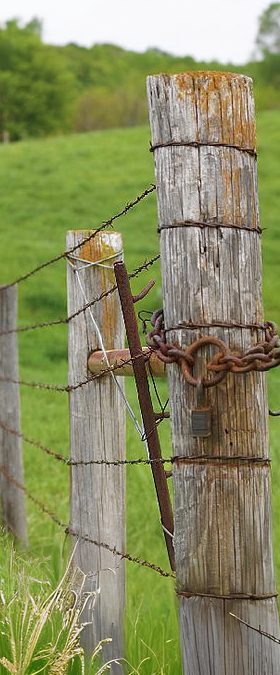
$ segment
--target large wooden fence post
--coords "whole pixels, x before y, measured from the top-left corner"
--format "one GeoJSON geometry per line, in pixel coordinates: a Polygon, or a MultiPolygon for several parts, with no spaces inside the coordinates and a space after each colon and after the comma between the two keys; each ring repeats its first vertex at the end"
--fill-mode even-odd
{"type": "MultiPolygon", "coordinates": [[[[4,471],[16,481],[23,485],[23,467],[21,438],[16,434],[20,433],[20,406],[19,385],[15,382],[19,379],[18,362],[17,339],[16,332],[0,336],[0,464],[4,471]],[[5,382],[5,378],[13,381],[5,382]]],[[[13,482],[6,478],[4,473],[0,473],[0,496],[2,521],[6,529],[11,531],[15,537],[25,545],[27,544],[27,531],[24,494],[13,482]]],[[[0,332],[14,330],[17,325],[17,286],[0,289],[0,332]]]]}
{"type": "MultiPolygon", "coordinates": [[[[175,551],[184,673],[188,675],[275,675],[280,672],[280,650],[278,645],[240,624],[230,616],[231,612],[270,633],[279,636],[279,629],[272,554],[270,479],[267,421],[268,417],[265,377],[262,373],[230,374],[221,383],[207,391],[207,399],[212,408],[211,435],[207,438],[193,438],[191,424],[191,410],[197,406],[195,388],[187,384],[178,365],[168,366],[174,455],[186,457],[184,461],[175,463],[173,472],[174,486],[175,551]]],[[[263,338],[264,332],[248,326],[263,321],[259,224],[255,146],[255,123],[251,79],[240,75],[221,73],[188,73],[180,75],[161,75],[148,77],[148,95],[153,149],[155,158],[162,269],[165,328],[175,328],[167,332],[167,340],[185,346],[204,334],[218,336],[234,350],[243,350],[263,338]]],[[[205,362],[214,349],[209,347],[199,352],[195,376],[214,376],[205,372],[205,362]]]]}
{"type": "MultiPolygon", "coordinates": [[[[125,414],[123,401],[112,377],[108,374],[88,384],[70,392],[71,457],[79,460],[122,460],[125,456],[125,414]]],[[[125,550],[125,466],[84,465],[71,467],[71,512],[70,529],[116,548],[120,551],[125,550]]],[[[87,604],[83,620],[93,622],[82,632],[82,643],[87,654],[91,654],[99,641],[111,637],[113,642],[103,647],[105,660],[123,657],[123,619],[125,592],[125,563],[109,551],[79,539],[75,555],[75,562],[88,576],[86,588],[90,592],[98,589],[94,609],[91,602],[87,604]]],[[[124,330],[118,296],[115,292],[69,322],[69,386],[84,381],[91,376],[87,363],[91,352],[102,347],[94,320],[99,328],[106,349],[124,348],[124,330]]],[[[68,312],[71,314],[110,288],[114,282],[113,262],[122,259],[122,242],[120,233],[104,231],[74,252],[82,261],[70,258],[68,268],[68,312]],[[87,266],[83,261],[93,262],[104,260],[104,266],[87,266]]],[[[86,231],[70,231],[67,237],[67,249],[80,243],[90,232],[86,231]]],[[[112,673],[121,673],[120,665],[112,665],[112,673]]]]}

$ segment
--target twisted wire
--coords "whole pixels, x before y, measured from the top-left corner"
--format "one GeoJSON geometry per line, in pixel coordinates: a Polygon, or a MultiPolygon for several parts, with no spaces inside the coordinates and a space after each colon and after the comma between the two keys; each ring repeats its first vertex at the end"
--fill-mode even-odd
{"type": "MultiPolygon", "coordinates": [[[[128,400],[125,395],[123,388],[117,379],[113,371],[110,369],[110,373],[115,386],[117,389],[119,394],[133,423],[136,430],[140,435],[141,439],[143,435],[143,430],[140,425],[134,412],[128,400]]],[[[107,353],[104,342],[103,336],[101,332],[100,327],[94,316],[91,307],[89,310],[89,315],[100,346],[102,352],[106,362],[107,367],[110,367],[110,365],[107,353]]],[[[74,264],[70,261],[69,261],[78,282],[79,287],[83,298],[86,303],[88,302],[84,287],[81,280],[79,273],[80,269],[74,264]]],[[[121,254],[114,254],[111,258],[116,256],[121,254]]]]}
{"type": "Polygon", "coordinates": [[[221,455],[214,456],[208,455],[175,456],[155,458],[143,458],[116,460],[100,459],[79,460],[74,458],[69,458],[48,447],[44,446],[41,442],[30,438],[0,421],[0,426],[3,430],[20,438],[28,444],[37,448],[68,466],[88,466],[92,465],[107,466],[128,466],[145,465],[149,466],[153,464],[208,464],[234,464],[238,463],[243,464],[255,463],[254,464],[269,466],[271,462],[270,457],[256,456],[232,455],[227,456],[221,455]]]}
{"type": "MultiPolygon", "coordinates": [[[[46,322],[46,321],[15,328],[0,332],[0,337],[15,333],[19,333],[63,324],[66,325],[71,321],[90,308],[113,293],[118,289],[115,283],[112,287],[105,291],[72,314],[66,317],[46,322]]],[[[159,254],[145,261],[137,268],[128,275],[130,279],[136,278],[142,271],[145,271],[159,260],[160,254],[159,254]]]]}

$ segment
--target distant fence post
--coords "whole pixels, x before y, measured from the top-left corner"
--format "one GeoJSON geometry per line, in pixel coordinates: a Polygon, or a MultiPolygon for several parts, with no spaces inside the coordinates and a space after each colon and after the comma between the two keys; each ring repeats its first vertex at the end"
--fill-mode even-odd
{"type": "MultiPolygon", "coordinates": [[[[23,485],[23,466],[21,438],[16,434],[20,432],[20,403],[19,386],[16,382],[19,378],[18,363],[17,338],[16,333],[9,334],[0,336],[0,460],[0,465],[4,472],[0,474],[0,490],[1,516],[4,527],[8,530],[20,541],[25,545],[27,544],[27,529],[24,494],[12,481],[5,478],[5,473],[23,485]],[[10,382],[1,381],[2,378],[16,381],[10,382]]],[[[0,291],[0,333],[15,329],[17,325],[17,286],[8,288],[2,287],[0,291]]]]}
{"type": "MultiPolygon", "coordinates": [[[[272,553],[270,478],[267,420],[268,412],[264,373],[229,374],[219,385],[206,390],[206,402],[200,402],[195,387],[187,384],[177,363],[168,367],[174,456],[185,459],[173,463],[175,536],[174,541],[180,614],[182,656],[185,675],[255,675],[260,672],[275,675],[280,672],[280,646],[241,625],[230,616],[230,612],[279,638],[279,628],[272,553]],[[192,411],[205,405],[212,407],[211,436],[201,438],[192,424],[192,411]]],[[[162,271],[165,328],[168,342],[186,346],[201,336],[217,336],[233,349],[242,352],[264,338],[264,331],[252,326],[263,322],[255,142],[255,124],[251,80],[241,75],[196,72],[177,75],[161,75],[148,77],[148,93],[153,150],[155,154],[162,271]]],[[[218,350],[208,346],[199,352],[194,370],[195,378],[211,378],[214,374],[206,371],[205,362],[218,350]]]]}
{"type": "MultiPolygon", "coordinates": [[[[108,374],[88,384],[70,392],[71,457],[79,460],[121,460],[125,458],[125,412],[123,402],[112,376],[108,374]]],[[[71,467],[71,510],[70,529],[121,550],[125,550],[125,466],[88,465],[71,467]]],[[[123,657],[123,618],[125,595],[125,563],[110,552],[85,541],[79,539],[74,560],[84,573],[88,573],[87,591],[98,590],[94,610],[90,601],[83,615],[83,621],[94,621],[83,630],[81,641],[87,654],[91,654],[100,640],[111,637],[113,643],[103,646],[104,660],[123,657]]],[[[91,352],[102,347],[97,331],[100,330],[105,349],[124,348],[124,330],[118,294],[112,293],[69,323],[69,385],[73,385],[92,377],[88,368],[88,360],[91,352]]],[[[68,311],[70,315],[114,285],[113,262],[122,259],[122,241],[120,233],[103,231],[78,249],[68,265],[68,311]],[[87,265],[82,261],[96,262],[104,259],[104,266],[87,265]]],[[[67,249],[78,244],[89,235],[89,231],[70,231],[67,236],[67,249]]],[[[111,665],[112,673],[120,673],[123,669],[118,665],[111,665]]]]}

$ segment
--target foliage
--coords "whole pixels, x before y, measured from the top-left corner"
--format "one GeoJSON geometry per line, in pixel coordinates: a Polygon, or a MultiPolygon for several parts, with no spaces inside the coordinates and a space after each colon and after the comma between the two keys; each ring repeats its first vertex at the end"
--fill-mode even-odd
{"type": "Polygon", "coordinates": [[[74,118],[74,129],[79,132],[110,128],[115,126],[126,127],[138,125],[146,123],[147,119],[147,108],[145,99],[134,92],[127,89],[120,91],[109,91],[104,88],[97,88],[84,92],[78,100],[76,114],[74,118]]]}
{"type": "Polygon", "coordinates": [[[261,55],[265,57],[268,54],[276,54],[280,55],[280,2],[270,4],[268,8],[263,12],[259,19],[258,33],[256,40],[256,45],[261,55]]]}
{"type": "Polygon", "coordinates": [[[280,108],[279,19],[279,3],[275,3],[261,16],[257,44],[263,56],[262,61],[238,66],[228,64],[197,62],[191,56],[179,57],[167,53],[155,47],[147,49],[144,53],[136,53],[111,44],[97,44],[87,48],[74,44],[69,44],[63,47],[42,44],[42,23],[36,17],[24,26],[17,20],[10,20],[0,30],[0,141],[16,140],[31,136],[42,136],[73,131],[88,131],[105,128],[133,126],[147,123],[145,82],[146,75],[158,72],[179,72],[191,70],[228,70],[245,73],[254,77],[259,94],[257,98],[258,110],[280,108]]]}
{"type": "MultiPolygon", "coordinates": [[[[272,94],[272,100],[276,95],[279,101],[280,93],[280,51],[278,54],[268,53],[266,55],[262,62],[260,62],[259,67],[259,74],[262,81],[262,89],[269,87],[274,89],[274,94],[272,94]]],[[[270,109],[274,107],[272,106],[270,98],[267,102],[266,109],[270,109]]]]}
{"type": "Polygon", "coordinates": [[[17,140],[26,136],[39,136],[69,129],[72,99],[73,99],[73,80],[62,58],[57,58],[52,48],[42,43],[40,36],[41,27],[39,22],[35,19],[22,29],[16,20],[10,21],[0,31],[0,137],[7,135],[13,140],[17,140]]]}

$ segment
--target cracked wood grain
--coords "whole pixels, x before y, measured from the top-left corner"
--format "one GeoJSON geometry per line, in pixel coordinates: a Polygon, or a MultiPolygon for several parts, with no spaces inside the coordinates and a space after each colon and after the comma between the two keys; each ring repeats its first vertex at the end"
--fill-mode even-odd
{"type": "MultiPolygon", "coordinates": [[[[73,392],[69,394],[70,414],[71,456],[78,460],[103,460],[116,461],[125,459],[125,420],[124,405],[110,373],[73,392]]],[[[112,637],[112,643],[103,646],[102,654],[106,660],[123,657],[123,621],[125,590],[125,562],[112,553],[87,542],[78,540],[74,561],[88,575],[86,591],[98,591],[94,606],[92,601],[87,604],[83,620],[92,622],[82,632],[82,643],[88,655],[92,654],[99,640],[112,637]]],[[[98,541],[106,543],[120,551],[125,550],[125,466],[101,466],[71,466],[71,505],[70,528],[98,541]]],[[[69,385],[89,379],[88,358],[91,352],[101,347],[97,338],[89,309],[69,323],[69,385]]],[[[112,293],[95,305],[92,312],[102,333],[105,349],[122,349],[124,345],[124,329],[118,296],[112,293]]],[[[79,249],[78,254],[83,260],[94,261],[101,260],[122,251],[122,242],[120,233],[104,231],[79,249]]],[[[115,281],[113,270],[99,267],[88,267],[78,273],[88,302],[109,289],[115,281]]],[[[72,267],[68,264],[68,314],[72,314],[85,304],[77,279],[72,267]]],[[[83,231],[70,231],[67,237],[67,248],[71,248],[83,240],[90,233],[83,231]]],[[[121,666],[112,663],[111,672],[119,675],[122,671],[121,666]]]]}
{"type": "MultiPolygon", "coordinates": [[[[178,591],[194,593],[190,598],[180,597],[180,622],[184,675],[275,675],[280,672],[280,652],[276,645],[237,623],[228,615],[230,611],[279,637],[279,628],[276,597],[259,600],[205,598],[195,594],[231,595],[236,594],[263,595],[275,593],[271,530],[270,466],[251,465],[227,466],[178,463],[173,470],[175,535],[174,540],[178,591]]],[[[204,147],[168,146],[154,150],[159,227],[185,220],[214,223],[230,223],[255,229],[259,227],[256,159],[241,148],[255,150],[255,121],[251,79],[243,76],[225,73],[187,73],[180,75],[161,75],[148,77],[148,92],[152,145],[173,142],[202,142],[204,147]],[[207,142],[235,145],[242,149],[207,146],[207,142]]],[[[234,229],[189,226],[163,229],[160,236],[164,314],[167,327],[181,323],[240,322],[244,324],[263,322],[261,257],[258,233],[234,229]]],[[[173,447],[174,455],[268,456],[267,401],[265,375],[253,372],[243,375],[230,375],[216,387],[207,391],[207,399],[213,410],[211,436],[202,440],[191,436],[191,409],[196,406],[196,391],[185,383],[177,365],[167,366],[169,381],[173,447]]],[[[168,339],[184,346],[204,334],[216,335],[227,343],[232,350],[246,349],[262,337],[262,331],[239,328],[212,327],[196,330],[182,329],[168,332],[168,339]]],[[[208,347],[198,356],[195,374],[206,376],[205,358],[214,353],[214,348],[208,347]]]]}
{"type": "MultiPolygon", "coordinates": [[[[17,339],[16,332],[8,335],[3,335],[0,339],[0,375],[3,379],[14,380],[14,382],[0,382],[0,421],[9,428],[20,433],[20,396],[19,387],[16,383],[19,379],[17,339]]],[[[25,545],[27,544],[27,529],[24,494],[16,485],[0,474],[0,503],[2,523],[6,529],[10,530],[15,537],[25,545]]],[[[22,484],[24,483],[23,474],[22,442],[20,437],[0,428],[0,463],[10,476],[22,484]]],[[[1,288],[0,301],[0,333],[15,329],[17,325],[17,287],[1,288]]]]}

